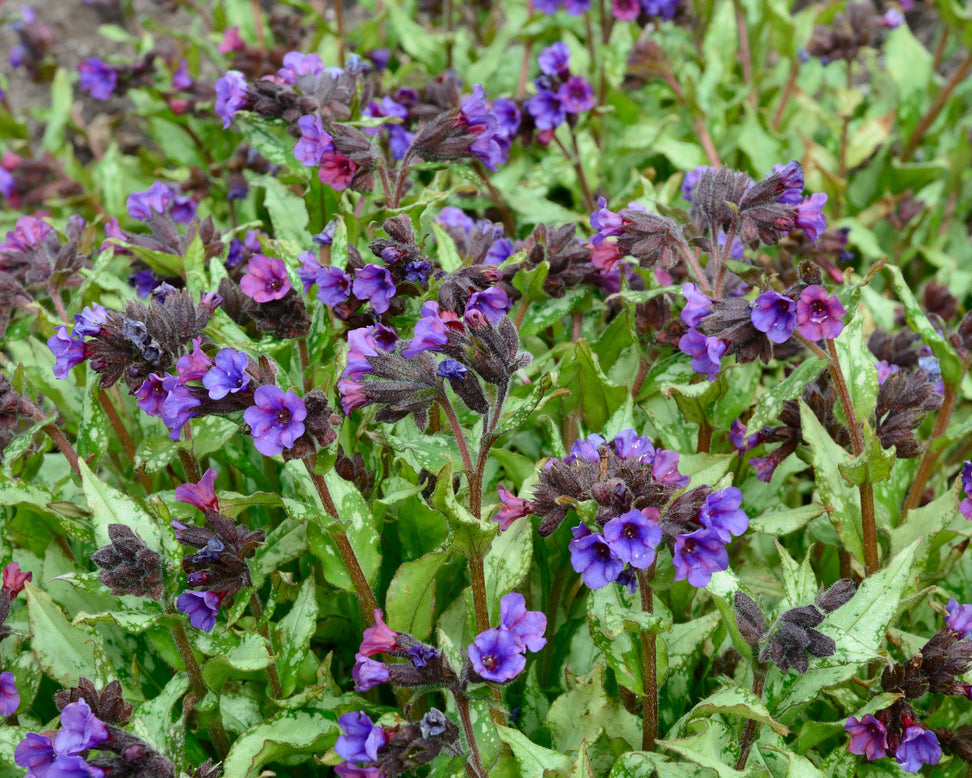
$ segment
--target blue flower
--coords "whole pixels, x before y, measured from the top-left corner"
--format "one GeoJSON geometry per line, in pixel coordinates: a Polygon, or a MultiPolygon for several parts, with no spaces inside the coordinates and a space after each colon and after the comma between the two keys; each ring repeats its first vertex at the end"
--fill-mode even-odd
{"type": "Polygon", "coordinates": [[[378,751],[387,743],[388,736],[380,726],[375,725],[364,712],[352,712],[339,717],[338,723],[343,733],[339,737],[335,745],[335,749],[342,758],[349,762],[368,762],[377,760],[378,751]]]}
{"type": "Polygon", "coordinates": [[[764,293],[757,297],[750,315],[753,326],[761,332],[765,333],[770,341],[777,344],[785,343],[792,335],[796,327],[797,320],[796,305],[793,300],[772,290],[764,293]]]}
{"type": "Polygon", "coordinates": [[[523,652],[524,645],[516,633],[509,629],[501,628],[493,628],[480,633],[467,648],[467,653],[475,671],[485,680],[501,683],[514,679],[525,668],[526,660],[523,652]]]}
{"type": "Polygon", "coordinates": [[[585,585],[592,589],[600,589],[614,581],[624,568],[624,563],[607,542],[601,533],[591,533],[583,523],[577,527],[573,528],[574,538],[568,545],[571,555],[571,564],[575,572],[580,573],[585,585]]]}
{"type": "Polygon", "coordinates": [[[907,772],[916,773],[925,765],[935,765],[941,760],[942,752],[938,739],[934,732],[918,726],[908,726],[905,731],[903,738],[895,753],[896,758],[900,766],[907,772]]]}
{"type": "Polygon", "coordinates": [[[642,511],[633,509],[620,516],[614,518],[605,523],[603,529],[603,536],[611,550],[624,562],[637,569],[647,569],[655,561],[655,550],[662,540],[662,531],[658,521],[660,514],[656,508],[647,508],[642,511]]]}
{"type": "Polygon", "coordinates": [[[202,382],[208,391],[210,399],[219,400],[230,394],[234,394],[246,389],[250,382],[250,378],[246,373],[249,361],[246,354],[230,348],[224,348],[217,353],[214,360],[214,364],[203,377],[202,382]]]}
{"type": "Polygon", "coordinates": [[[250,427],[256,449],[266,456],[273,456],[293,447],[297,439],[304,435],[305,427],[303,421],[307,416],[305,404],[292,390],[286,392],[275,386],[268,385],[257,388],[254,394],[254,405],[244,410],[244,419],[250,427]]]}
{"type": "Polygon", "coordinates": [[[208,633],[212,631],[219,611],[220,597],[215,593],[208,591],[196,591],[188,590],[180,594],[176,602],[176,606],[179,611],[185,613],[189,618],[190,625],[208,633]]]}
{"type": "Polygon", "coordinates": [[[60,325],[52,337],[47,340],[47,344],[55,357],[55,364],[53,368],[54,375],[59,379],[66,379],[69,372],[73,367],[84,361],[85,357],[85,345],[83,339],[68,335],[66,327],[60,325]]]}
{"type": "Polygon", "coordinates": [[[687,580],[693,587],[702,588],[708,585],[714,572],[723,571],[728,568],[728,554],[725,548],[723,536],[719,530],[705,528],[686,534],[678,535],[673,552],[673,560],[676,570],[674,581],[687,580]]]}

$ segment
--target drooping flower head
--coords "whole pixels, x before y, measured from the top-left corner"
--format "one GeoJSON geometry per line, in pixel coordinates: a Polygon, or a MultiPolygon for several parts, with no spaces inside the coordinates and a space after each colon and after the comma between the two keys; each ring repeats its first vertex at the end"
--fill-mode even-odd
{"type": "Polygon", "coordinates": [[[867,714],[859,720],[853,716],[848,717],[844,727],[850,736],[848,748],[851,753],[859,755],[865,755],[869,761],[884,757],[888,750],[887,733],[885,725],[871,714],[867,714]]]}
{"type": "Polygon", "coordinates": [[[400,650],[398,639],[398,633],[390,628],[383,620],[383,612],[377,608],[373,613],[375,620],[375,624],[365,629],[358,653],[365,657],[371,657],[377,654],[400,650]]]}
{"type": "Polygon", "coordinates": [[[190,625],[208,633],[213,630],[221,601],[218,595],[210,591],[200,591],[186,590],[177,598],[176,606],[179,611],[185,613],[189,618],[190,625]]]}

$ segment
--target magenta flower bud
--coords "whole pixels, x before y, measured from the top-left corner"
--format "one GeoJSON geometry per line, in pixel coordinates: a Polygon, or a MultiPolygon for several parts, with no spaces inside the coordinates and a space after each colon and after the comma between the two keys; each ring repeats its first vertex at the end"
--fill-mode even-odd
{"type": "Polygon", "coordinates": [[[23,590],[26,583],[32,580],[32,572],[23,572],[17,562],[11,562],[3,569],[2,578],[2,588],[8,590],[11,600],[15,597],[23,590]]]}
{"type": "Polygon", "coordinates": [[[375,624],[365,629],[358,655],[369,658],[380,653],[390,652],[400,650],[398,643],[398,633],[387,626],[383,619],[383,612],[377,608],[373,613],[375,620],[375,624]]]}
{"type": "Polygon", "coordinates": [[[217,475],[215,469],[209,468],[197,483],[188,483],[177,486],[175,490],[175,499],[192,505],[204,512],[208,511],[219,512],[218,500],[215,494],[214,487],[217,475]]]}
{"type": "Polygon", "coordinates": [[[176,365],[179,378],[184,383],[191,381],[201,381],[213,364],[213,360],[204,353],[200,347],[202,338],[198,337],[193,340],[193,351],[179,358],[176,365]]]}
{"type": "Polygon", "coordinates": [[[836,295],[828,296],[826,290],[818,285],[810,285],[802,291],[797,302],[797,329],[801,335],[809,341],[816,342],[822,339],[833,339],[839,336],[844,326],[842,319],[846,312],[836,295]]]}
{"type": "Polygon", "coordinates": [[[318,178],[324,184],[329,186],[336,191],[342,191],[350,185],[358,168],[357,164],[346,156],[336,151],[329,151],[322,154],[319,161],[318,178]]]}
{"type": "Polygon", "coordinates": [[[532,514],[532,503],[514,495],[502,486],[497,487],[499,497],[504,507],[494,516],[492,520],[497,522],[501,531],[507,530],[515,520],[532,514]]]}

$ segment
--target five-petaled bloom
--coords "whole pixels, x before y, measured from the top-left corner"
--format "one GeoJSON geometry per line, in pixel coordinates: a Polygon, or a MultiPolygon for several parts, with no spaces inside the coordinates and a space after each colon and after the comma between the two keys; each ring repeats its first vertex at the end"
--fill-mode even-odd
{"type": "Polygon", "coordinates": [[[251,432],[257,449],[266,456],[273,456],[293,447],[296,440],[304,434],[305,428],[303,421],[306,417],[307,413],[304,403],[292,390],[285,392],[277,386],[260,386],[254,393],[254,405],[244,410],[244,420],[251,428],[251,432]]]}
{"type": "Polygon", "coordinates": [[[259,303],[265,303],[284,298],[291,288],[291,283],[287,273],[286,265],[281,259],[260,254],[256,254],[250,259],[246,274],[240,279],[240,288],[243,293],[259,303]]]}

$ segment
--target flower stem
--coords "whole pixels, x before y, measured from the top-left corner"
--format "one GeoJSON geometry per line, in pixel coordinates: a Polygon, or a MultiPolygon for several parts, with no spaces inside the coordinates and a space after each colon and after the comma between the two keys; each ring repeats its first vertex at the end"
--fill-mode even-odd
{"type": "MultiPolygon", "coordinates": [[[[122,445],[123,450],[135,469],[135,461],[136,447],[109,395],[105,391],[97,390],[96,392],[99,403],[109,420],[122,445]]],[[[147,495],[152,493],[152,481],[143,470],[136,468],[136,474],[147,495]]]]}
{"type": "Polygon", "coordinates": [[[932,444],[942,436],[946,431],[957,403],[958,394],[950,384],[946,384],[944,388],[944,399],[926,448],[906,499],[899,524],[904,522],[909,511],[915,508],[919,505],[928,480],[931,475],[941,451],[932,449],[932,444]]]}
{"type": "Polygon", "coordinates": [[[283,699],[283,692],[278,671],[271,637],[268,625],[263,622],[263,610],[257,593],[255,589],[251,591],[249,604],[253,616],[256,622],[259,631],[266,641],[272,657],[271,663],[267,668],[268,681],[273,698],[283,699]]]}
{"type": "Polygon", "coordinates": [[[938,116],[953,91],[962,82],[972,67],[972,52],[965,58],[936,97],[932,105],[924,116],[914,132],[909,138],[901,157],[901,161],[910,161],[924,135],[938,116]]]}
{"type": "MultiPolygon", "coordinates": [[[[743,770],[753,745],[757,727],[757,722],[752,719],[747,719],[740,741],[740,755],[735,766],[735,770],[743,770]]],[[[753,692],[758,698],[762,698],[765,679],[765,673],[761,665],[757,664],[754,665],[753,692]]]]}
{"type": "Polygon", "coordinates": [[[309,366],[310,362],[307,341],[305,336],[298,339],[298,352],[301,371],[303,378],[303,387],[305,394],[311,391],[312,387],[312,377],[309,366]]]}
{"type": "Polygon", "coordinates": [[[472,492],[473,465],[467,442],[459,420],[452,405],[444,391],[439,398],[439,402],[449,421],[461,455],[465,471],[470,482],[470,489],[472,492]]]}
{"type": "Polygon", "coordinates": [[[470,761],[468,765],[476,778],[485,778],[487,773],[483,765],[471,719],[469,705],[469,698],[461,691],[453,689],[453,693],[469,753],[470,761]]]}
{"type": "MultiPolygon", "coordinates": [[[[837,389],[849,428],[855,456],[861,456],[865,450],[864,440],[861,430],[861,424],[857,417],[844,375],[838,357],[834,339],[826,339],[829,356],[829,369],[837,389]]],[[[868,479],[859,485],[861,508],[861,516],[866,575],[871,575],[879,569],[879,563],[873,485],[868,479]]]]}
{"type": "Polygon", "coordinates": [[[267,50],[267,44],[263,25],[261,9],[259,0],[251,0],[251,8],[256,35],[260,49],[267,50]]]}
{"type": "MultiPolygon", "coordinates": [[[[78,457],[71,444],[57,426],[52,422],[47,422],[42,428],[45,433],[51,438],[65,457],[77,477],[81,480],[81,474],[78,462],[78,457]]],[[[40,409],[25,397],[23,401],[27,406],[27,410],[35,421],[44,422],[47,418],[40,409]]]]}
{"type": "MultiPolygon", "coordinates": [[[[201,701],[207,695],[208,690],[202,676],[201,670],[196,660],[183,625],[178,619],[169,629],[175,642],[189,678],[192,689],[197,701],[201,701]]],[[[208,725],[209,733],[220,759],[225,759],[229,749],[228,739],[217,707],[217,712],[208,725]]],[[[170,613],[175,613],[170,603],[165,610],[170,613]]]]}
{"type": "Polygon", "coordinates": [[[691,249],[680,235],[673,236],[676,245],[683,257],[694,273],[702,290],[709,296],[715,296],[711,285],[703,273],[702,269],[697,259],[691,249]]]}
{"type": "MultiPolygon", "coordinates": [[[[655,751],[658,729],[658,700],[656,639],[653,633],[642,631],[640,635],[642,654],[643,709],[642,751],[655,751]]],[[[649,569],[637,571],[642,612],[649,614],[653,613],[653,592],[651,586],[654,570],[654,563],[649,569]]]]}
{"type": "MultiPolygon", "coordinates": [[[[378,609],[378,604],[346,533],[341,529],[334,529],[332,534],[346,568],[352,580],[364,618],[369,625],[374,625],[374,611],[378,609]]],[[[314,456],[310,455],[302,460],[320,498],[325,511],[329,516],[340,523],[341,520],[335,504],[323,476],[314,470],[314,456]]]]}

